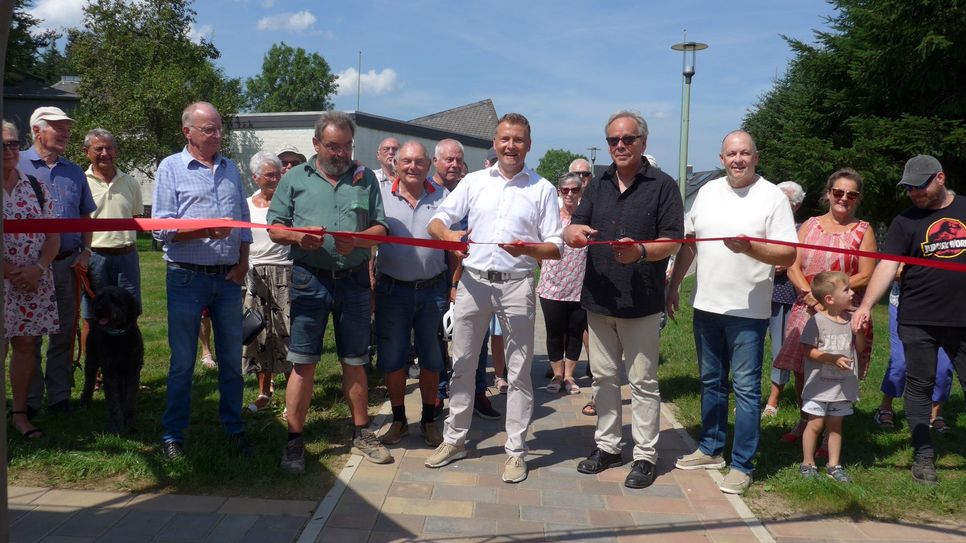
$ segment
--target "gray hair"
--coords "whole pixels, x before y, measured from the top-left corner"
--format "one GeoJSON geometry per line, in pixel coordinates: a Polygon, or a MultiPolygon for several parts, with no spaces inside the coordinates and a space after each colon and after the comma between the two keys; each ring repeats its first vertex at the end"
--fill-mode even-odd
{"type": "Polygon", "coordinates": [[[777,187],[783,191],[788,197],[790,202],[793,206],[800,205],[803,201],[806,194],[800,184],[794,181],[785,181],[778,184],[777,187]]]}
{"type": "Polygon", "coordinates": [[[260,151],[253,155],[249,162],[249,169],[253,175],[258,175],[265,164],[271,164],[281,171],[282,165],[281,160],[275,155],[266,151],[260,151]]]}
{"type": "Polygon", "coordinates": [[[646,122],[642,116],[637,112],[629,110],[621,110],[611,115],[608,120],[605,126],[605,137],[607,134],[607,130],[612,123],[617,120],[623,118],[629,118],[635,121],[638,126],[638,135],[647,138],[648,134],[648,127],[646,122]]]}
{"type": "Polygon", "coordinates": [[[569,165],[568,167],[568,171],[572,170],[573,167],[578,164],[581,163],[587,164],[588,168],[592,167],[589,161],[581,157],[581,158],[574,159],[569,165]]]}
{"type": "Polygon", "coordinates": [[[205,105],[209,107],[218,114],[217,108],[211,103],[203,101],[199,101],[191,103],[184,108],[181,119],[182,127],[189,127],[192,119],[194,111],[200,106],[205,105]]]}
{"type": "Polygon", "coordinates": [[[36,141],[36,135],[32,129],[36,127],[40,129],[40,131],[46,130],[49,126],[48,122],[43,119],[38,119],[31,124],[31,128],[30,135],[32,140],[36,141]]]}
{"type": "Polygon", "coordinates": [[[355,126],[350,115],[340,111],[326,111],[321,114],[315,125],[315,138],[321,142],[323,132],[326,127],[331,125],[341,129],[348,130],[354,139],[355,126]]]}
{"type": "Polygon", "coordinates": [[[581,186],[582,182],[581,178],[577,173],[573,172],[568,172],[561,175],[558,179],[557,187],[560,187],[566,185],[573,184],[576,186],[581,186]]]}
{"type": "Polygon", "coordinates": [[[2,122],[2,126],[3,130],[11,131],[15,138],[19,139],[19,132],[16,126],[11,122],[5,119],[2,122]]]}
{"type": "Polygon", "coordinates": [[[439,141],[436,145],[434,151],[434,156],[437,158],[441,158],[443,147],[447,145],[455,145],[459,150],[461,155],[465,156],[465,152],[464,147],[460,141],[454,139],[448,138],[439,141]]]}
{"type": "Polygon", "coordinates": [[[106,129],[100,128],[92,128],[86,135],[84,139],[83,148],[87,149],[93,144],[93,140],[98,139],[106,140],[110,141],[112,147],[117,148],[117,144],[114,135],[106,129]]]}

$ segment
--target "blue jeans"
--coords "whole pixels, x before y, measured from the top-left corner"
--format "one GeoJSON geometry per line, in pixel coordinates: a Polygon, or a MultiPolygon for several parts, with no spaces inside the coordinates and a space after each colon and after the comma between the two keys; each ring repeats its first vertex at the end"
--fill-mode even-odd
{"type": "Polygon", "coordinates": [[[289,349],[287,359],[294,364],[317,364],[321,358],[325,331],[330,313],[333,319],[337,354],[341,362],[353,366],[365,366],[369,361],[370,329],[371,322],[369,277],[367,266],[362,266],[345,277],[335,279],[320,270],[318,274],[312,269],[296,263],[293,267],[290,295],[290,330],[289,349]]]}
{"type": "MultiPolygon", "coordinates": [[[[88,270],[88,278],[92,288],[96,294],[98,290],[106,286],[117,286],[127,290],[133,294],[138,303],[139,311],[141,307],[141,293],[139,255],[136,250],[123,255],[105,255],[95,252],[91,253],[88,270]]],[[[81,314],[83,318],[90,319],[94,317],[91,305],[91,301],[85,291],[81,303],[81,314]]]]}
{"type": "Polygon", "coordinates": [[[699,438],[699,449],[707,455],[720,455],[724,449],[728,422],[728,368],[731,368],[736,409],[731,468],[749,474],[754,470],[753,458],[757,450],[760,435],[760,416],[759,412],[764,336],[769,319],[755,319],[717,314],[694,309],[693,328],[702,386],[702,426],[699,438]]]}
{"type": "Polygon", "coordinates": [[[202,309],[208,308],[212,323],[215,350],[218,360],[219,416],[228,434],[236,434],[244,431],[244,423],[241,416],[243,381],[241,370],[242,338],[241,334],[242,298],[240,285],[226,279],[222,273],[210,274],[184,269],[169,263],[167,267],[167,291],[168,333],[171,358],[167,381],[166,407],[161,420],[164,431],[163,440],[184,441],[183,431],[189,426],[192,378],[198,343],[202,309]]]}
{"type": "Polygon", "coordinates": [[[399,284],[381,277],[377,282],[376,290],[375,330],[379,369],[388,373],[405,368],[407,364],[411,337],[414,339],[420,367],[429,371],[440,371],[444,369],[442,353],[439,348],[438,335],[439,324],[448,306],[448,281],[444,278],[428,288],[417,289],[399,284]]]}
{"type": "MultiPolygon", "coordinates": [[[[784,304],[772,301],[771,306],[771,315],[769,319],[768,329],[771,340],[771,348],[772,362],[776,359],[781,349],[785,333],[785,325],[792,306],[791,304],[784,304]]],[[[783,385],[787,384],[790,378],[790,371],[772,367],[771,373],[771,382],[777,385],[783,385]]]]}

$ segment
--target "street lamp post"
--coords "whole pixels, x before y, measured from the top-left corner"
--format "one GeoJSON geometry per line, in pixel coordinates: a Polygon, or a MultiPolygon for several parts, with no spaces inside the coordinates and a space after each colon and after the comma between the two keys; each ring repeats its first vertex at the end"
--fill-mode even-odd
{"type": "Polygon", "coordinates": [[[682,199],[686,197],[687,169],[689,124],[691,80],[695,72],[695,66],[696,52],[708,48],[707,44],[687,40],[685,31],[685,41],[671,46],[672,50],[683,52],[683,64],[682,72],[683,76],[681,122],[680,150],[679,159],[679,181],[682,199]]]}
{"type": "Polygon", "coordinates": [[[596,147],[591,147],[586,150],[590,151],[591,157],[591,163],[592,167],[591,169],[591,173],[593,173],[594,167],[595,166],[596,152],[600,149],[596,147]]]}

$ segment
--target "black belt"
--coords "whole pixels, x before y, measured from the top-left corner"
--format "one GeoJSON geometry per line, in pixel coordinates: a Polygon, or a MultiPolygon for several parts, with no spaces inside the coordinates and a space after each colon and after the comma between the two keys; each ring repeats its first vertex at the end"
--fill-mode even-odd
{"type": "Polygon", "coordinates": [[[120,256],[128,254],[135,250],[135,245],[132,244],[117,248],[101,248],[91,247],[92,252],[107,256],[120,256]]]}
{"type": "Polygon", "coordinates": [[[169,264],[176,267],[209,275],[226,275],[238,264],[216,265],[202,265],[189,263],[171,262],[169,264]]]}
{"type": "Polygon", "coordinates": [[[434,277],[425,280],[407,281],[397,279],[385,274],[380,274],[379,281],[389,281],[393,286],[397,285],[415,289],[416,290],[428,288],[435,285],[446,276],[446,272],[442,272],[434,277]]]}
{"type": "Polygon", "coordinates": [[[320,278],[343,279],[349,277],[354,273],[364,269],[368,270],[368,263],[364,263],[352,268],[334,270],[319,268],[304,264],[299,264],[304,268],[320,278]]]}
{"type": "Polygon", "coordinates": [[[73,256],[80,252],[80,247],[60,252],[56,255],[54,260],[57,261],[64,260],[73,256]]]}

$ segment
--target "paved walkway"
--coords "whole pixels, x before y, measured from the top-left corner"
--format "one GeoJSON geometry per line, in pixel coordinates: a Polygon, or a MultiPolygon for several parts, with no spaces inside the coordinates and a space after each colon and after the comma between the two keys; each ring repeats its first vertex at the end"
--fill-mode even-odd
{"type": "MultiPolygon", "coordinates": [[[[339,543],[396,541],[481,542],[514,541],[673,542],[811,542],[966,541],[966,528],[805,518],[759,524],[739,497],[723,495],[717,488],[718,472],[674,470],[673,459],[695,446],[678,426],[668,405],[663,406],[657,481],[651,488],[633,491],[622,486],[629,466],[612,469],[595,476],[577,474],[575,465],[593,446],[593,419],[579,413],[589,394],[589,380],[581,379],[585,391],[577,396],[552,395],[543,390],[546,356],[539,356],[534,371],[536,408],[530,434],[529,479],[511,486],[500,479],[505,458],[503,420],[490,421],[474,418],[468,458],[435,471],[422,465],[431,451],[420,439],[418,425],[413,423],[410,436],[392,450],[396,462],[379,467],[352,455],[326,498],[321,502],[173,495],[144,495],[10,487],[10,541],[53,543],[176,541],[278,543],[339,543]]],[[[417,415],[420,410],[415,382],[410,382],[406,411],[417,415]]],[[[543,352],[542,323],[538,321],[537,353],[543,352]]],[[[495,408],[503,411],[506,396],[492,396],[495,408]]],[[[624,421],[629,421],[629,404],[624,404],[624,421]]]]}

